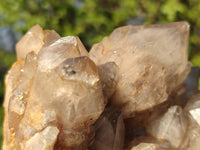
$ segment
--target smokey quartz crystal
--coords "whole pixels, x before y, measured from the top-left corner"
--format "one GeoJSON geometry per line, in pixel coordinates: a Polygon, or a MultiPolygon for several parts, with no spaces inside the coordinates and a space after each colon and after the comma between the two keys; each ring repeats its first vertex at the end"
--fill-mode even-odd
{"type": "Polygon", "coordinates": [[[142,111],[153,107],[167,100],[169,94],[179,85],[183,82],[190,70],[190,66],[187,59],[188,55],[188,40],[189,26],[187,22],[180,22],[176,23],[162,24],[157,25],[135,26],[126,26],[115,29],[109,36],[104,38],[100,43],[94,45],[89,53],[92,60],[98,65],[113,61],[119,66],[119,75],[116,81],[117,81],[116,90],[110,100],[112,104],[121,108],[124,118],[128,118],[133,116],[135,112],[142,111]]]}
{"type": "Polygon", "coordinates": [[[57,39],[58,36],[54,36],[56,32],[52,31],[47,33],[42,31],[42,37],[46,37],[46,43],[43,43],[43,47],[39,51],[37,46],[43,42],[43,39],[37,39],[41,36],[40,29],[38,35],[34,29],[41,27],[35,26],[27,33],[17,45],[17,56],[19,56],[17,62],[13,65],[6,78],[7,90],[4,105],[5,109],[4,134],[4,149],[29,149],[33,150],[43,149],[47,150],[56,148],[57,149],[86,149],[94,134],[94,130],[92,126],[103,111],[106,103],[106,101],[103,95],[101,81],[98,72],[98,68],[93,61],[86,56],[87,52],[82,45],[77,37],[70,36],[57,39]],[[32,52],[26,51],[27,54],[25,58],[21,58],[26,54],[24,50],[29,43],[35,45],[32,52]],[[87,109],[89,105],[91,109],[87,109]]]}

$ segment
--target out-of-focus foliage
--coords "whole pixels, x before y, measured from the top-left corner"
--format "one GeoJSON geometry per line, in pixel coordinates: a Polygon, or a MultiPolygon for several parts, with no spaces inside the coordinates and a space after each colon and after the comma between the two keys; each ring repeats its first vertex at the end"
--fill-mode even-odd
{"type": "Polygon", "coordinates": [[[0,3],[0,12],[1,16],[0,20],[2,25],[10,25],[19,32],[25,32],[32,26],[39,23],[44,28],[54,29],[63,36],[68,35],[78,35],[87,47],[88,49],[94,43],[100,41],[104,36],[109,34],[113,29],[119,26],[125,25],[129,22],[136,20],[138,17],[142,20],[144,24],[148,24],[177,21],[184,20],[188,21],[191,25],[190,48],[190,59],[196,54],[200,44],[200,1],[198,0],[128,0],[2,0],[0,3]]]}
{"type": "MultiPolygon", "coordinates": [[[[196,54],[196,56],[195,54],[192,60],[191,60],[193,65],[196,66],[200,66],[200,54],[196,54]]],[[[199,90],[200,88],[200,78],[199,80],[199,90]]]]}
{"type": "Polygon", "coordinates": [[[0,50],[0,102],[2,102],[4,93],[4,80],[5,74],[6,74],[8,70],[16,59],[16,58],[15,54],[7,53],[2,50],[0,50]]]}
{"type": "Polygon", "coordinates": [[[4,113],[3,112],[3,108],[4,107],[0,106],[0,150],[2,149],[1,144],[2,146],[3,136],[3,119],[4,113]]]}

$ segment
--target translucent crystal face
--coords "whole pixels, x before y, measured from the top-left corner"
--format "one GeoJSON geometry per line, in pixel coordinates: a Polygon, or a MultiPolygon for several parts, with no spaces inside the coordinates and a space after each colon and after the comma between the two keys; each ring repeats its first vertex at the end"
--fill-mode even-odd
{"type": "Polygon", "coordinates": [[[119,68],[119,77],[117,80],[116,90],[111,99],[112,103],[117,106],[122,108],[124,117],[127,118],[131,117],[134,113],[134,111],[143,111],[167,100],[168,95],[181,83],[182,83],[190,69],[190,67],[187,60],[188,54],[187,50],[189,27],[188,23],[184,22],[180,22],[176,23],[144,26],[126,26],[115,29],[109,36],[104,38],[101,42],[93,46],[89,54],[92,60],[97,64],[103,64],[110,61],[115,62],[119,68]]]}
{"type": "Polygon", "coordinates": [[[187,104],[184,109],[185,112],[188,116],[189,123],[186,134],[185,134],[183,142],[181,143],[184,143],[180,145],[180,149],[187,150],[195,150],[199,148],[200,146],[200,126],[199,121],[200,111],[199,113],[200,105],[200,94],[198,91],[197,93],[193,95],[187,104]]]}
{"type": "Polygon", "coordinates": [[[40,50],[44,44],[44,35],[43,30],[39,25],[35,25],[37,26],[32,27],[23,37],[17,44],[16,47],[17,58],[20,59],[25,58],[28,53],[32,51],[33,51],[37,54],[40,50]]]}
{"type": "Polygon", "coordinates": [[[96,122],[94,126],[95,126],[95,134],[94,141],[90,147],[91,150],[103,150],[101,149],[110,150],[119,150],[123,149],[124,143],[124,139],[125,129],[123,119],[119,109],[116,108],[112,106],[107,106],[104,111],[96,122]]]}
{"type": "Polygon", "coordinates": [[[148,133],[159,139],[165,139],[169,141],[172,145],[173,147],[178,148],[181,143],[182,139],[183,140],[187,127],[187,120],[183,112],[181,107],[177,106],[173,106],[168,109],[168,110],[162,117],[155,121],[149,126],[147,128],[148,133]]]}

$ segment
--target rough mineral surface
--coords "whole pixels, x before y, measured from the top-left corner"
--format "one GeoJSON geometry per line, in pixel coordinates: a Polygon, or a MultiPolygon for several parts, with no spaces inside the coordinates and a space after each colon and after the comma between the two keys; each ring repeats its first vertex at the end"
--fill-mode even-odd
{"type": "Polygon", "coordinates": [[[89,55],[78,37],[72,36],[60,37],[54,30],[44,30],[38,25],[32,27],[16,45],[17,61],[13,64],[5,79],[6,91],[4,105],[5,110],[3,150],[199,150],[200,146],[200,93],[196,92],[198,85],[198,67],[187,76],[190,70],[190,65],[187,60],[187,52],[189,25],[185,22],[177,22],[168,24],[141,26],[127,26],[119,28],[113,31],[110,36],[103,39],[103,41],[93,46],[89,55]]]}
{"type": "Polygon", "coordinates": [[[22,149],[33,150],[48,150],[53,149],[56,145],[56,149],[81,149],[85,150],[94,134],[94,129],[91,125],[95,122],[103,111],[105,106],[105,99],[103,95],[101,83],[96,65],[87,56],[87,52],[77,37],[71,36],[57,39],[57,34],[53,31],[49,31],[43,32],[39,26],[35,26],[27,33],[17,45],[17,51],[18,61],[13,65],[6,78],[7,90],[4,104],[5,110],[4,133],[4,150],[22,149]],[[44,37],[47,37],[44,43],[44,37]]]}
{"type": "Polygon", "coordinates": [[[117,79],[116,91],[115,92],[111,99],[112,104],[122,108],[123,116],[125,119],[133,116],[135,111],[143,111],[161,103],[167,100],[169,94],[181,83],[182,83],[190,69],[187,59],[188,54],[187,53],[189,26],[187,22],[179,22],[177,23],[173,23],[157,25],[137,26],[127,26],[118,28],[113,31],[109,37],[105,37],[100,43],[94,45],[89,53],[92,60],[97,64],[103,64],[112,61],[118,65],[119,69],[119,75],[117,79]]]}

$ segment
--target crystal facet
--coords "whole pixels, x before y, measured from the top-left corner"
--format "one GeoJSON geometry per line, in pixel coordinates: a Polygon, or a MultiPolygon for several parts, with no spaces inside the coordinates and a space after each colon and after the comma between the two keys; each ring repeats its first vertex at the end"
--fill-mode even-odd
{"type": "Polygon", "coordinates": [[[94,141],[91,147],[91,150],[122,150],[124,145],[124,135],[125,129],[122,116],[119,110],[112,106],[108,107],[107,107],[95,124],[95,130],[96,130],[95,134],[94,141]]]}
{"type": "Polygon", "coordinates": [[[147,150],[145,149],[150,150],[173,150],[173,148],[172,148],[170,143],[168,141],[161,139],[156,139],[149,136],[139,136],[141,137],[137,137],[132,140],[129,144],[128,148],[126,149],[137,150],[147,150]]]}
{"type": "Polygon", "coordinates": [[[199,112],[200,106],[200,92],[199,92],[194,95],[193,96],[188,103],[184,109],[186,113],[187,115],[188,113],[189,123],[188,128],[183,141],[181,145],[180,144],[180,149],[183,150],[195,150],[199,149],[200,145],[200,121],[199,123],[200,117],[200,110],[199,112]]]}
{"type": "Polygon", "coordinates": [[[147,132],[153,136],[159,139],[165,139],[169,141],[172,145],[174,148],[178,148],[184,137],[187,127],[187,119],[183,112],[182,108],[178,106],[171,106],[168,110],[162,117],[158,119],[153,122],[148,126],[147,127],[147,132]]]}

